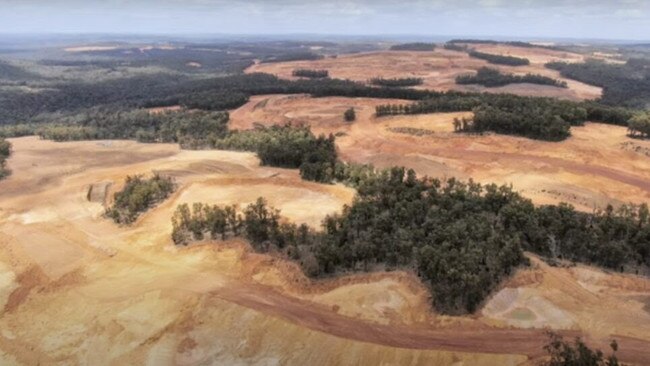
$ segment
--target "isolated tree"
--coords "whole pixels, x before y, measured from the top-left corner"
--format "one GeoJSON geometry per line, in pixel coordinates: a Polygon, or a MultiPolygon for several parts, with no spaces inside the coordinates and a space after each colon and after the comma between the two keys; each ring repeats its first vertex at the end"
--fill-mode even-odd
{"type": "Polygon", "coordinates": [[[650,113],[646,112],[637,114],[631,118],[628,122],[628,130],[631,136],[635,137],[637,135],[643,138],[650,137],[650,113]]]}
{"type": "Polygon", "coordinates": [[[344,113],[344,115],[345,121],[350,122],[352,122],[356,120],[356,113],[354,108],[348,108],[344,113]]]}

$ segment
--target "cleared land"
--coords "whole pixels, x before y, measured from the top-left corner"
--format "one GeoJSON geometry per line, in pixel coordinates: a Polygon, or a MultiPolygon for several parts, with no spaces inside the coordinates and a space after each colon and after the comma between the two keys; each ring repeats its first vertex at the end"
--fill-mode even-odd
{"type": "Polygon", "coordinates": [[[328,70],[330,77],[365,82],[373,78],[400,78],[411,77],[422,78],[424,82],[415,88],[445,91],[449,90],[504,93],[533,96],[544,96],[575,100],[594,99],[600,97],[602,93],[601,88],[564,78],[556,71],[544,68],[544,64],[551,61],[578,62],[584,61],[585,55],[556,51],[540,48],[524,48],[502,45],[471,45],[479,51],[527,58],[531,61],[530,65],[517,67],[489,64],[485,61],[469,57],[468,53],[446,50],[440,47],[431,52],[388,51],[345,55],[313,61],[301,61],[274,63],[259,63],[248,68],[246,72],[262,72],[274,74],[287,79],[296,79],[292,75],[293,70],[302,68],[328,70]],[[494,88],[488,88],[477,85],[458,85],[454,82],[457,76],[475,72],[485,66],[499,69],[503,73],[522,75],[529,73],[541,75],[567,82],[568,88],[559,88],[552,86],[528,84],[515,84],[494,88]]]}
{"type": "Polygon", "coordinates": [[[321,185],[300,181],[296,171],[260,167],[253,154],[215,151],[180,151],[176,146],[115,141],[56,143],[30,138],[12,139],[16,151],[9,162],[14,174],[0,184],[0,329],[0,363],[5,364],[227,364],[238,363],[343,364],[356,363],[510,365],[529,364],[536,360],[546,339],[541,329],[528,329],[543,323],[570,333],[585,332],[590,343],[605,348],[611,334],[619,340],[621,359],[641,363],[650,358],[650,314],[645,303],[650,295],[650,281],[633,276],[608,274],[588,267],[552,268],[533,258],[534,267],[517,272],[477,315],[466,317],[439,316],[430,310],[427,291],[408,273],[380,273],[347,277],[314,283],[306,279],[293,264],[268,256],[249,253],[245,244],[237,241],[177,248],[171,244],[169,219],[178,202],[244,203],[263,195],[289,219],[314,225],[327,213],[334,212],[352,199],[353,191],[339,185],[321,185]],[[101,216],[103,209],[100,196],[89,201],[89,188],[116,192],[127,174],[147,173],[153,170],[176,177],[180,189],[167,201],[142,216],[132,227],[119,227],[101,216]],[[549,306],[539,309],[541,300],[549,306]]]}
{"type": "Polygon", "coordinates": [[[255,122],[263,121],[267,124],[308,123],[316,133],[338,133],[337,144],[343,160],[361,163],[370,163],[383,168],[399,165],[415,169],[419,174],[443,178],[447,177],[472,178],[478,181],[512,184],[516,190],[540,204],[568,202],[583,210],[605,207],[609,203],[650,202],[650,161],[645,153],[650,146],[650,142],[632,139],[626,136],[626,128],[608,125],[589,123],[582,127],[572,128],[572,138],[560,143],[538,141],[522,138],[491,134],[476,136],[453,133],[453,118],[468,116],[472,113],[451,113],[375,118],[374,107],[391,101],[359,98],[311,98],[307,96],[276,96],[254,96],[248,104],[232,112],[231,127],[243,129],[252,128],[255,122]],[[358,119],[350,124],[343,120],[343,111],[351,107],[355,108],[358,119]],[[406,129],[429,130],[434,134],[410,134],[396,131],[409,131],[406,129]]]}

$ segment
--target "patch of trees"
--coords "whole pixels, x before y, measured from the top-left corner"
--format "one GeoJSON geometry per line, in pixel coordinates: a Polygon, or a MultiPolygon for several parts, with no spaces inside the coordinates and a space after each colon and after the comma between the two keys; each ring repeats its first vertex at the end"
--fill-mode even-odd
{"type": "Polygon", "coordinates": [[[327,136],[322,135],[317,137],[312,134],[309,127],[286,125],[286,126],[258,127],[252,130],[238,131],[233,131],[223,138],[216,141],[214,145],[215,148],[231,150],[250,151],[256,152],[263,165],[286,168],[299,168],[302,179],[325,183],[333,181],[337,157],[334,135],[327,136]]]}
{"type": "Polygon", "coordinates": [[[407,43],[394,45],[390,47],[390,50],[395,51],[433,51],[437,45],[434,43],[414,42],[416,43],[407,43]]]}
{"type": "Polygon", "coordinates": [[[570,126],[581,125],[587,120],[597,122],[627,126],[627,122],[633,115],[630,110],[612,107],[592,102],[581,103],[540,97],[528,97],[505,94],[468,94],[449,92],[422,100],[413,104],[401,105],[381,105],[376,107],[376,113],[378,117],[389,115],[436,113],[447,112],[472,111],[479,117],[474,119],[474,123],[461,131],[480,132],[490,131],[507,134],[512,134],[537,139],[557,141],[567,138],[570,134],[570,126]]]}
{"type": "Polygon", "coordinates": [[[323,70],[301,69],[295,69],[297,70],[293,70],[292,75],[295,77],[316,78],[326,78],[329,76],[329,72],[327,70],[323,70]]]}
{"type": "Polygon", "coordinates": [[[6,159],[8,159],[11,154],[11,143],[0,137],[0,179],[4,178],[10,173],[6,166],[6,159]]]}
{"type": "Polygon", "coordinates": [[[650,104],[650,61],[642,59],[629,59],[625,65],[613,64],[598,60],[589,60],[584,63],[570,63],[554,62],[546,64],[546,67],[560,71],[561,76],[604,88],[603,95],[600,100],[603,104],[624,106],[634,108],[647,108],[650,104]]]}
{"type": "Polygon", "coordinates": [[[408,78],[392,78],[388,79],[384,78],[376,78],[370,79],[370,84],[386,87],[405,87],[421,85],[423,84],[423,78],[414,78],[410,77],[408,78]]]}
{"type": "Polygon", "coordinates": [[[348,108],[344,113],[344,118],[346,122],[352,122],[356,120],[356,113],[354,108],[348,108]]]}
{"type": "Polygon", "coordinates": [[[592,350],[578,337],[572,342],[564,340],[562,336],[550,331],[549,335],[550,339],[548,344],[543,347],[551,359],[541,364],[545,366],[617,366],[622,365],[618,360],[615,353],[618,349],[618,344],[614,339],[610,344],[613,353],[606,357],[601,350],[592,350]]]}
{"type": "Polygon", "coordinates": [[[325,56],[311,52],[295,52],[293,53],[287,53],[279,55],[268,57],[260,61],[263,63],[284,62],[295,61],[310,61],[321,60],[325,56]]]}
{"type": "Polygon", "coordinates": [[[562,88],[566,88],[567,86],[566,82],[561,81],[538,74],[531,74],[529,73],[524,75],[502,74],[499,70],[487,67],[483,67],[478,70],[476,74],[460,75],[456,78],[456,84],[477,84],[489,87],[497,87],[515,83],[526,83],[544,85],[548,85],[562,88]]]}
{"type": "Polygon", "coordinates": [[[203,205],[190,214],[188,207],[178,209],[174,222],[175,241],[181,243],[203,238],[208,231],[214,239],[230,235],[244,235],[257,251],[281,253],[299,262],[307,274],[314,277],[350,272],[399,269],[412,270],[432,289],[435,309],[448,314],[473,312],[502,279],[527,262],[522,251],[528,250],[555,260],[561,259],[594,264],[618,270],[631,269],[650,264],[650,214],[647,206],[623,206],[618,210],[608,207],[606,211],[590,214],[578,212],[568,205],[537,207],[507,186],[481,185],[471,181],[466,183],[451,179],[445,182],[434,179],[418,179],[413,171],[397,167],[380,173],[363,166],[357,170],[354,178],[359,193],[351,206],[345,206],[342,214],[328,216],[322,223],[322,231],[316,232],[307,227],[283,222],[278,211],[271,208],[261,199],[246,208],[238,221],[224,229],[224,213],[227,208],[219,209],[217,224],[211,224],[203,205]]]}
{"type": "Polygon", "coordinates": [[[531,64],[528,59],[511,56],[491,54],[477,51],[469,51],[469,55],[472,57],[484,60],[490,63],[495,64],[513,66],[523,66],[531,64]]]}
{"type": "Polygon", "coordinates": [[[134,139],[141,142],[177,142],[184,148],[209,148],[215,146],[215,141],[225,137],[228,133],[227,125],[229,117],[227,112],[186,111],[153,113],[145,110],[120,110],[92,109],[79,114],[74,114],[57,119],[55,123],[39,125],[34,132],[43,138],[58,141],[109,139],[134,139]]]}
{"type": "Polygon", "coordinates": [[[165,199],[175,190],[176,186],[172,178],[154,174],[151,178],[145,179],[141,176],[127,176],[124,188],[114,195],[114,202],[112,206],[105,211],[105,215],[119,224],[129,224],[134,222],[139,215],[165,199]]]}
{"type": "Polygon", "coordinates": [[[643,112],[636,115],[629,120],[628,129],[629,132],[632,137],[650,138],[650,112],[643,112]]]}

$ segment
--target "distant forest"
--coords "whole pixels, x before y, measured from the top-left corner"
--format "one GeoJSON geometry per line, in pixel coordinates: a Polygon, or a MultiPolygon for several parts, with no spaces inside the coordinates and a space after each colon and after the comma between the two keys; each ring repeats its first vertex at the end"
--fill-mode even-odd
{"type": "Polygon", "coordinates": [[[396,51],[433,51],[437,45],[433,43],[425,43],[419,42],[417,43],[411,43],[399,44],[391,46],[389,50],[396,51]]]}
{"type": "Polygon", "coordinates": [[[604,92],[600,102],[610,105],[624,106],[634,108],[650,108],[650,60],[644,59],[630,59],[624,64],[616,64],[595,60],[589,60],[584,63],[566,63],[556,62],[546,64],[546,67],[559,71],[562,76],[589,84],[602,87],[604,92]]]}

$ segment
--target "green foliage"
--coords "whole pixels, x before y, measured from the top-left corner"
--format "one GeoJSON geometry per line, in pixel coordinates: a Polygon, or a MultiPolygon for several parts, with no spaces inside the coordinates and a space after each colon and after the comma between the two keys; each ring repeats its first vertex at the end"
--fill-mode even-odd
{"type": "Polygon", "coordinates": [[[374,78],[370,80],[370,84],[386,87],[404,87],[422,85],[423,83],[423,78],[394,78],[390,79],[378,78],[374,78]]]}
{"type": "Polygon", "coordinates": [[[185,111],[152,113],[145,110],[136,110],[128,111],[99,109],[71,115],[58,119],[56,124],[46,124],[36,129],[35,133],[44,138],[59,141],[103,139],[136,139],[141,142],[177,142],[186,148],[208,148],[214,146],[215,141],[226,136],[228,132],[227,124],[229,117],[227,112],[185,111]]]}
{"type": "MultiPolygon", "coordinates": [[[[370,166],[337,164],[335,178],[358,188],[358,194],[352,205],[345,207],[342,214],[330,216],[323,220],[321,232],[315,232],[306,227],[283,223],[277,210],[269,208],[262,198],[246,208],[239,224],[234,224],[259,252],[278,251],[299,262],[310,276],[324,276],[349,271],[371,271],[377,269],[411,269],[432,289],[435,308],[444,313],[453,314],[473,312],[496,286],[517,267],[528,263],[522,252],[527,250],[554,260],[562,259],[598,265],[618,270],[650,265],[650,212],[646,206],[623,206],[618,211],[612,208],[591,214],[578,212],[568,205],[537,207],[507,186],[481,185],[471,181],[466,183],[453,179],[443,182],[426,178],[418,179],[414,172],[399,168],[378,172],[370,166]]],[[[205,221],[200,216],[192,215],[187,207],[180,207],[173,221],[178,244],[201,239],[213,224],[197,224],[205,221]],[[196,220],[183,219],[197,216],[196,220]]],[[[219,228],[213,238],[238,234],[228,228],[226,235],[219,228]]]]}
{"type": "Polygon", "coordinates": [[[618,349],[617,341],[613,340],[610,345],[613,351],[612,355],[605,357],[600,350],[591,350],[580,338],[576,338],[573,343],[566,341],[559,335],[549,331],[550,342],[543,349],[550,355],[550,360],[544,363],[545,366],[616,366],[623,365],[619,363],[615,353],[618,349]]]}
{"type": "Polygon", "coordinates": [[[497,87],[515,83],[529,83],[534,84],[555,86],[557,87],[566,88],[567,86],[566,82],[562,82],[551,78],[536,74],[527,74],[522,76],[509,74],[502,74],[499,70],[486,67],[484,67],[479,69],[475,75],[461,75],[456,78],[456,84],[477,84],[489,87],[497,87]]]}
{"type": "Polygon", "coordinates": [[[401,114],[413,114],[464,111],[474,111],[475,116],[472,123],[467,124],[455,130],[476,133],[491,131],[504,134],[517,135],[537,139],[553,141],[560,141],[570,136],[570,125],[580,125],[586,120],[588,112],[581,104],[548,98],[522,97],[511,95],[480,94],[473,98],[451,94],[428,99],[411,105],[385,105],[376,107],[377,116],[401,114]]]}
{"type": "Polygon", "coordinates": [[[350,122],[352,122],[356,120],[356,113],[354,108],[348,108],[344,113],[344,117],[345,121],[350,122]]]}
{"type": "Polygon", "coordinates": [[[435,43],[431,43],[415,42],[416,43],[411,43],[399,44],[391,46],[389,50],[396,51],[433,51],[437,45],[435,43]]]}
{"type": "Polygon", "coordinates": [[[10,173],[6,166],[6,160],[11,154],[11,143],[5,140],[4,138],[0,137],[0,179],[4,178],[10,173]]]}
{"type": "Polygon", "coordinates": [[[561,76],[602,87],[604,92],[600,102],[609,105],[624,106],[634,108],[647,108],[650,104],[650,61],[641,59],[630,59],[624,65],[608,63],[598,60],[588,60],[584,63],[570,63],[554,62],[546,64],[546,67],[560,71],[561,76]]]}
{"type": "Polygon", "coordinates": [[[329,76],[329,72],[326,70],[321,70],[301,69],[297,69],[292,72],[293,77],[317,78],[326,78],[329,76]]]}
{"type": "Polygon", "coordinates": [[[243,222],[241,215],[237,213],[236,206],[226,206],[222,208],[215,205],[212,206],[199,203],[195,203],[191,208],[186,204],[182,204],[178,206],[172,218],[172,238],[175,244],[180,245],[186,245],[192,241],[198,241],[208,237],[214,240],[218,239],[224,240],[231,236],[235,236],[239,235],[243,222]]]}
{"type": "Polygon", "coordinates": [[[176,188],[173,179],[156,174],[151,179],[145,179],[141,176],[128,176],[124,188],[119,192],[115,193],[113,206],[106,210],[105,215],[119,224],[129,224],[135,221],[140,214],[168,197],[176,188]]]}
{"type": "Polygon", "coordinates": [[[295,127],[287,124],[286,126],[273,126],[269,128],[259,127],[253,130],[241,131],[233,131],[225,138],[218,140],[215,144],[216,148],[233,150],[250,151],[256,152],[263,165],[287,168],[299,168],[303,179],[320,182],[332,182],[337,158],[334,135],[315,137],[308,127],[295,127]]]}
{"type": "Polygon", "coordinates": [[[631,118],[628,123],[628,129],[631,136],[638,136],[642,138],[650,138],[650,112],[643,112],[639,113],[631,118]]]}
{"type": "Polygon", "coordinates": [[[485,60],[492,64],[496,64],[514,66],[523,66],[531,64],[528,59],[511,56],[498,55],[485,53],[476,51],[470,51],[469,54],[472,57],[485,60]]]}

